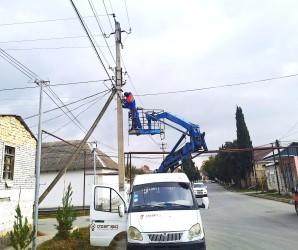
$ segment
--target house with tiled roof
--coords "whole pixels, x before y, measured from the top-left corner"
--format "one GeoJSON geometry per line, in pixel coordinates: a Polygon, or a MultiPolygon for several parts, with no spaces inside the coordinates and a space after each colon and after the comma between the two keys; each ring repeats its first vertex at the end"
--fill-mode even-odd
{"type": "MultiPolygon", "coordinates": [[[[91,187],[94,183],[94,177],[97,184],[110,186],[118,190],[118,164],[111,159],[111,158],[96,147],[95,153],[96,171],[94,176],[94,157],[93,150],[91,143],[86,143],[74,161],[62,177],[44,200],[40,203],[39,208],[56,208],[62,205],[62,197],[69,183],[71,184],[73,192],[72,199],[72,204],[76,207],[89,206],[90,200],[90,195],[91,187]]],[[[81,142],[79,139],[75,141],[59,141],[42,143],[41,157],[40,182],[40,196],[54,179],[62,168],[63,169],[66,164],[81,142]]]]}
{"type": "Polygon", "coordinates": [[[298,182],[298,142],[293,142],[286,146],[289,148],[281,149],[279,154],[276,149],[273,155],[273,151],[263,158],[265,160],[269,163],[265,164],[267,180],[269,190],[273,189],[278,191],[278,185],[281,191],[281,192],[290,193],[292,189],[296,186],[298,182]],[[278,178],[278,183],[277,181],[278,178]]]}

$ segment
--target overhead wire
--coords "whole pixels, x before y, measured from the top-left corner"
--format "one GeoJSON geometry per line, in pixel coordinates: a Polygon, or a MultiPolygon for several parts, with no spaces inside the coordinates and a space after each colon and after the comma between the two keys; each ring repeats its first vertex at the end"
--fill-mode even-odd
{"type": "Polygon", "coordinates": [[[95,43],[97,42],[92,40],[91,35],[91,34],[87,26],[81,16],[73,1],[71,0],[70,1],[75,12],[76,13],[79,20],[92,46],[97,57],[100,61],[107,75],[110,80],[113,87],[115,87],[113,81],[106,68],[95,46],[94,41],[95,43]]]}
{"type": "MultiPolygon", "coordinates": [[[[69,49],[85,49],[92,48],[92,46],[63,46],[61,47],[46,47],[28,48],[8,48],[4,50],[7,51],[23,51],[40,50],[52,50],[69,49]]],[[[113,47],[116,45],[110,45],[98,46],[99,45],[95,46],[98,48],[102,47],[107,48],[113,47]]]]}
{"type": "MultiPolygon", "coordinates": [[[[74,108],[67,112],[71,112],[80,108],[88,104],[96,101],[101,99],[101,97],[97,97],[93,99],[88,101],[88,102],[82,104],[74,108]]],[[[65,114],[61,114],[57,116],[49,119],[42,122],[43,124],[56,119],[64,115],[65,114]]],[[[30,127],[31,128],[36,127],[34,126],[38,126],[38,124],[35,125],[30,127]]]]}
{"type": "MultiPolygon", "coordinates": [[[[85,38],[88,36],[84,35],[80,35],[82,36],[73,36],[63,37],[47,38],[28,39],[20,40],[4,41],[0,41],[0,43],[15,43],[30,42],[43,41],[56,40],[73,39],[81,38],[85,38]]],[[[92,35],[96,37],[97,36],[104,36],[102,35],[92,35]]]]}
{"type": "Polygon", "coordinates": [[[156,93],[152,93],[137,95],[140,96],[151,96],[158,95],[173,94],[187,92],[199,91],[204,90],[220,88],[237,86],[242,85],[252,84],[255,83],[259,83],[276,80],[293,77],[297,77],[298,75],[298,74],[291,74],[293,75],[289,75],[277,77],[269,78],[258,80],[245,82],[230,84],[221,85],[217,86],[213,86],[201,88],[185,90],[175,91],[164,92],[156,93]]]}
{"type": "Polygon", "coordinates": [[[125,4],[125,6],[127,17],[130,30],[131,30],[131,26],[129,17],[128,12],[127,4],[126,0],[124,0],[125,4]]]}
{"type": "MultiPolygon", "coordinates": [[[[4,26],[19,25],[27,24],[42,23],[47,22],[64,21],[71,20],[75,20],[78,18],[72,17],[68,18],[63,18],[55,19],[41,20],[31,21],[16,23],[12,23],[0,24],[0,26],[4,26]]],[[[92,16],[85,16],[81,18],[94,18],[93,14],[92,16]]],[[[98,16],[107,16],[104,14],[100,15],[98,16]]]]}
{"type": "MultiPolygon", "coordinates": [[[[101,92],[85,97],[80,99],[69,103],[67,104],[65,104],[56,108],[51,109],[43,112],[43,114],[45,114],[56,110],[70,105],[74,104],[79,102],[90,98],[106,92],[110,90],[106,90],[101,92]]],[[[32,118],[37,116],[40,114],[34,114],[36,115],[32,115],[24,118],[24,120],[32,118]]]]}
{"type": "MultiPolygon", "coordinates": [[[[74,82],[72,83],[68,83],[54,84],[50,86],[54,87],[61,86],[71,85],[82,84],[91,83],[102,82],[100,81],[104,82],[108,80],[89,80],[91,81],[74,82]]],[[[20,87],[10,88],[0,89],[0,92],[5,91],[22,90],[28,89],[32,89],[39,88],[39,86],[30,86],[28,87],[20,87]]],[[[34,77],[32,76],[33,77],[29,79],[31,79],[34,77]]]]}
{"type": "Polygon", "coordinates": [[[97,16],[96,8],[95,7],[92,1],[88,0],[88,1],[93,13],[94,13],[95,18],[99,28],[103,36],[107,46],[115,64],[116,64],[116,61],[112,52],[111,51],[110,47],[107,42],[107,40],[104,33],[105,33],[98,17],[97,16]]]}
{"type": "MultiPolygon", "coordinates": [[[[20,71],[32,80],[35,79],[35,83],[37,80],[41,80],[41,78],[36,74],[21,63],[17,60],[11,56],[6,52],[0,49],[0,53],[3,55],[2,57],[17,69],[20,71]]],[[[61,108],[47,92],[45,89],[44,91],[53,102],[68,116],[71,120],[72,123],[76,118],[75,116],[74,119],[71,119],[65,111],[61,108]]],[[[53,96],[57,99],[65,106],[65,105],[62,101],[56,94],[52,89],[47,86],[53,96]]],[[[73,122],[81,129],[79,125],[81,123],[78,121],[79,124],[73,122]]],[[[109,88],[108,91],[103,91],[106,92],[107,92],[104,96],[109,92],[110,92],[109,88]]],[[[87,109],[82,112],[84,112],[85,111],[93,105],[90,105],[87,109]]],[[[71,111],[67,110],[72,114],[71,111]]],[[[18,88],[13,88],[16,89],[20,89],[18,88]]],[[[82,113],[81,111],[80,115],[82,113]]],[[[69,121],[68,125],[70,123],[69,121]]]]}
{"type": "Polygon", "coordinates": [[[0,56],[14,67],[24,74],[29,78],[32,80],[37,80],[37,79],[41,80],[41,78],[25,66],[24,65],[9,54],[7,52],[0,48],[0,56]]]}
{"type": "MultiPolygon", "coordinates": [[[[94,103],[90,105],[84,110],[77,115],[76,114],[76,118],[80,116],[80,115],[86,111],[92,106],[98,102],[94,103]]],[[[54,134],[60,130],[65,127],[73,121],[71,121],[67,123],[62,126],[53,132],[53,134],[54,134]]],[[[102,98],[97,101],[99,101],[100,100],[110,92],[107,92],[102,98]]]]}
{"type": "Polygon", "coordinates": [[[111,27],[112,32],[113,31],[113,27],[111,22],[110,19],[108,12],[106,7],[105,2],[106,1],[102,0],[106,13],[108,17],[109,22],[111,27]]]}

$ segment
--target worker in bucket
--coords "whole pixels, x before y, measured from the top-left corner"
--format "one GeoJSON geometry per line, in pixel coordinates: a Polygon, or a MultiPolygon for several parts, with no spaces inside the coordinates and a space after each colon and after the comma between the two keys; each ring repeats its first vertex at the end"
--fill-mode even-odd
{"type": "Polygon", "coordinates": [[[132,116],[132,129],[140,129],[142,128],[141,123],[139,118],[139,114],[137,109],[136,106],[135,100],[131,92],[125,92],[122,100],[123,104],[122,105],[123,108],[127,108],[130,109],[132,116]]]}

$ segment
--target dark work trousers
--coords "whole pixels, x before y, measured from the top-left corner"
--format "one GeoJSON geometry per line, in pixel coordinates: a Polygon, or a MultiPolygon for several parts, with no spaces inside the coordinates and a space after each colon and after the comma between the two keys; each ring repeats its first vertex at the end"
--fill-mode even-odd
{"type": "Polygon", "coordinates": [[[140,121],[138,112],[136,108],[132,108],[134,109],[131,109],[132,119],[132,129],[142,128],[141,123],[140,121]]]}

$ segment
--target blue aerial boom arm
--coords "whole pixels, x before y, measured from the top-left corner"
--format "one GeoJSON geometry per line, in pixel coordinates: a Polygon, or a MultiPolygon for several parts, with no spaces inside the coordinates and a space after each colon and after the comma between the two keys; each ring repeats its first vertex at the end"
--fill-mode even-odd
{"type": "Polygon", "coordinates": [[[153,114],[147,114],[148,123],[150,124],[152,120],[153,121],[162,120],[167,119],[176,124],[181,126],[187,130],[183,131],[169,124],[164,122],[165,124],[170,126],[178,130],[183,133],[179,140],[169,154],[163,161],[161,165],[157,171],[158,173],[162,173],[167,172],[169,168],[173,172],[179,165],[179,161],[183,160],[183,159],[191,157],[191,154],[202,149],[205,151],[201,151],[196,155],[193,158],[199,155],[208,150],[206,143],[204,138],[205,134],[200,132],[200,127],[176,115],[166,112],[161,113],[157,114],[151,113],[153,114]],[[176,151],[176,150],[182,141],[187,136],[189,136],[191,142],[187,142],[183,147],[176,151]]]}

